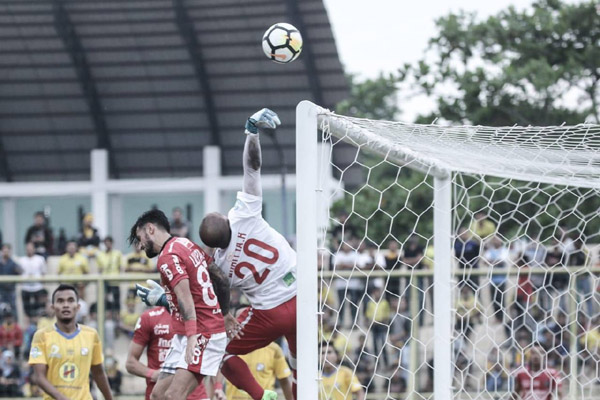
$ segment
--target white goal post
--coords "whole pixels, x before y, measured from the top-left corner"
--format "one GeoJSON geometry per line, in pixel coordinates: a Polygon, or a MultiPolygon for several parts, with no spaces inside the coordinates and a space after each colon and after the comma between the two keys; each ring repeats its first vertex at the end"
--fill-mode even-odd
{"type": "MultiPolygon", "coordinates": [[[[482,391],[492,397],[488,370],[480,353],[489,347],[513,355],[520,361],[499,361],[498,374],[509,378],[526,364],[533,348],[544,345],[545,368],[551,357],[560,377],[552,390],[563,390],[572,398],[594,398],[594,378],[584,382],[583,376],[593,370],[589,363],[599,364],[597,350],[589,348],[600,309],[595,246],[600,240],[600,216],[589,211],[600,204],[600,126],[588,124],[554,127],[502,127],[421,125],[387,121],[374,121],[341,116],[304,100],[296,109],[296,204],[298,271],[297,347],[298,393],[299,399],[325,399],[321,386],[324,364],[320,359],[319,344],[329,328],[331,347],[335,336],[343,342],[341,358],[358,374],[361,354],[374,358],[373,380],[361,383],[368,398],[418,398],[452,399],[459,393],[482,391]],[[385,297],[410,303],[410,330],[402,345],[388,343],[394,318],[382,321],[368,313],[369,305],[377,312],[385,297]],[[375,261],[389,241],[396,241],[402,253],[411,240],[423,242],[422,262],[429,261],[433,269],[419,271],[403,261],[389,270],[375,261]],[[353,215],[360,221],[355,248],[349,252],[359,253],[358,245],[370,245],[372,259],[368,267],[356,264],[345,271],[334,261],[350,236],[343,229],[349,229],[353,215]],[[410,343],[410,367],[399,364],[394,371],[394,360],[379,368],[379,358],[402,352],[404,344],[410,343]],[[394,210],[386,196],[392,186],[406,194],[405,204],[394,210]],[[544,341],[542,336],[564,315],[565,321],[559,345],[553,337],[544,341]],[[508,255],[500,261],[491,260],[485,251],[495,239],[508,255]],[[368,340],[377,328],[386,335],[381,349],[356,340],[360,336],[368,340]],[[386,188],[377,188],[373,180],[386,167],[395,174],[386,188]],[[407,376],[408,386],[399,397],[393,394],[394,374],[407,376]],[[331,211],[335,200],[346,197],[349,207],[343,220],[331,211]],[[432,394],[415,396],[425,381],[425,369],[432,369],[432,394]],[[388,234],[374,240],[373,225],[380,224],[380,219],[390,220],[388,234]],[[362,281],[362,291],[354,298],[338,282],[349,284],[353,279],[362,281]],[[345,190],[345,180],[353,173],[349,167],[355,167],[354,176],[366,180],[355,190],[345,190]],[[574,243],[583,243],[587,257],[582,265],[573,265],[575,257],[574,243]],[[337,162],[333,148],[344,147],[356,155],[337,162]],[[369,190],[374,194],[370,214],[363,212],[362,197],[369,190]],[[465,261],[464,246],[469,241],[478,247],[474,258],[465,261]],[[331,247],[332,224],[340,227],[342,239],[331,247]],[[512,308],[525,291],[527,296],[523,312],[512,308]],[[475,336],[462,329],[464,316],[478,321],[468,324],[475,336]],[[562,257],[553,264],[549,255],[560,246],[562,257]],[[417,183],[404,186],[401,176],[411,176],[417,183]],[[524,332],[529,334],[530,341],[517,342],[524,332]],[[578,286],[584,281],[592,288],[588,292],[578,286]],[[339,182],[326,181],[333,171],[339,182]],[[355,346],[359,361],[348,354],[355,346]],[[337,295],[333,306],[324,297],[337,295]],[[349,316],[355,320],[348,325],[341,322],[349,316]],[[498,289],[500,273],[507,277],[498,289]],[[485,223],[493,228],[483,235],[485,223]],[[428,360],[435,353],[435,368],[428,360]],[[391,289],[390,284],[395,278],[399,283],[391,289]],[[417,179],[407,171],[417,171],[417,179]],[[493,332],[506,330],[505,336],[493,332]],[[466,302],[471,305],[461,314],[466,302]],[[329,270],[324,266],[326,254],[329,270]]],[[[514,389],[510,382],[492,389],[495,397],[514,389]]]]}

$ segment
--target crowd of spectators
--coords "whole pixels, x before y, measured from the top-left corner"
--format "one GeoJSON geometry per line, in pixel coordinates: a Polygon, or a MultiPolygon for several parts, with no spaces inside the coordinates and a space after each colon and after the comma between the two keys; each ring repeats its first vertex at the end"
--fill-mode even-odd
{"type": "MultiPolygon", "coordinates": [[[[124,254],[114,247],[114,239],[108,235],[102,239],[93,224],[93,215],[83,214],[79,233],[71,238],[66,237],[64,229],[60,229],[59,239],[55,242],[52,228],[43,212],[35,212],[33,224],[27,229],[24,244],[25,254],[21,257],[13,255],[13,246],[8,243],[1,244],[0,275],[27,278],[25,282],[16,284],[0,282],[0,397],[17,397],[40,394],[35,387],[29,384],[29,367],[27,363],[32,338],[36,330],[55,322],[48,295],[51,284],[43,284],[39,278],[48,275],[82,276],[94,273],[117,276],[129,273],[149,273],[156,272],[154,261],[150,259],[137,247],[124,254]],[[20,292],[20,301],[16,298],[20,292]]],[[[111,349],[119,335],[131,336],[143,307],[135,295],[134,282],[113,281],[107,280],[105,284],[104,348],[111,349]]],[[[80,310],[77,315],[78,322],[98,328],[98,305],[94,294],[86,295],[87,283],[76,282],[80,297],[80,310]]],[[[119,393],[123,374],[119,369],[117,359],[107,350],[105,365],[110,383],[115,393],[119,393]]],[[[189,235],[190,224],[183,216],[182,209],[178,207],[173,210],[172,222],[177,233],[185,236],[189,235]]]]}
{"type": "MultiPolygon", "coordinates": [[[[525,235],[510,241],[499,234],[496,224],[483,213],[476,213],[471,223],[459,227],[453,242],[454,297],[452,301],[454,313],[453,353],[455,370],[455,387],[466,391],[483,390],[494,393],[507,392],[517,370],[527,365],[531,350],[535,345],[543,350],[545,368],[554,368],[561,377],[569,374],[571,346],[577,345],[579,372],[589,374],[598,383],[596,365],[600,358],[599,277],[582,267],[592,267],[591,247],[579,234],[559,226],[547,241],[525,235]],[[476,356],[489,353],[486,360],[476,356]]],[[[428,365],[413,376],[415,389],[425,391],[432,389],[432,354],[423,355],[424,343],[430,342],[433,335],[433,288],[431,279],[433,267],[433,241],[415,233],[401,240],[392,239],[379,246],[366,237],[358,239],[344,223],[347,215],[340,215],[328,238],[328,247],[319,253],[319,267],[328,272],[322,283],[323,322],[321,336],[343,356],[341,362],[354,370],[359,382],[370,391],[405,391],[415,367],[428,365]],[[417,352],[418,365],[410,365],[410,346],[420,346],[417,352]]]]}

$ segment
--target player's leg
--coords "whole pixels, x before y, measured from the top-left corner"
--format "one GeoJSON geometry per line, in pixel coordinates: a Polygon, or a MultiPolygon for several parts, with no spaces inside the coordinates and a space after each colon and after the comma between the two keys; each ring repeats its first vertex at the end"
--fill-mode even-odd
{"type": "Polygon", "coordinates": [[[165,393],[165,400],[178,400],[185,399],[196,387],[198,383],[203,377],[192,372],[186,369],[178,368],[172,379],[172,381],[165,393]]]}
{"type": "Polygon", "coordinates": [[[173,379],[173,374],[162,372],[160,372],[158,380],[155,385],[150,395],[150,400],[164,400],[166,397],[166,393],[173,379]]]}
{"type": "Polygon", "coordinates": [[[264,313],[259,310],[248,308],[238,316],[238,320],[242,326],[243,336],[239,339],[232,339],[227,346],[227,353],[223,359],[223,363],[221,367],[221,371],[225,378],[238,388],[245,391],[255,400],[262,400],[266,392],[256,381],[247,365],[238,355],[248,354],[252,351],[266,346],[282,335],[272,323],[271,319],[265,317],[264,313]]]}

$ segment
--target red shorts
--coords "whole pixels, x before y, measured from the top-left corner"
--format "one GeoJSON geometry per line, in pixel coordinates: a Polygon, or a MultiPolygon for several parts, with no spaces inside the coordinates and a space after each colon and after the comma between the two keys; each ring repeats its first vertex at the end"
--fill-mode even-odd
{"type": "Polygon", "coordinates": [[[247,308],[238,318],[238,320],[242,326],[243,336],[239,339],[234,339],[230,341],[226,349],[226,353],[237,355],[243,355],[264,347],[282,336],[286,337],[292,356],[295,357],[296,353],[296,296],[282,304],[272,309],[266,310],[258,310],[251,307],[247,308]]]}

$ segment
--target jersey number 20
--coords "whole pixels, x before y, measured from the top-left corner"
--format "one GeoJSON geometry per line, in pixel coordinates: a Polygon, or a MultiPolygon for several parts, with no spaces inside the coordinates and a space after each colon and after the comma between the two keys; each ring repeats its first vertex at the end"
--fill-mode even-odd
{"type": "MultiPolygon", "coordinates": [[[[261,241],[254,239],[249,239],[244,243],[243,251],[246,256],[253,258],[266,264],[271,265],[277,262],[279,255],[277,249],[261,241]],[[267,257],[255,252],[250,249],[251,244],[262,249],[266,252],[270,253],[270,257],[267,257]]],[[[260,285],[267,277],[270,272],[270,270],[266,267],[262,273],[258,272],[253,264],[244,261],[237,264],[234,271],[236,276],[242,280],[246,275],[242,272],[243,267],[252,272],[255,282],[260,285]]]]}

